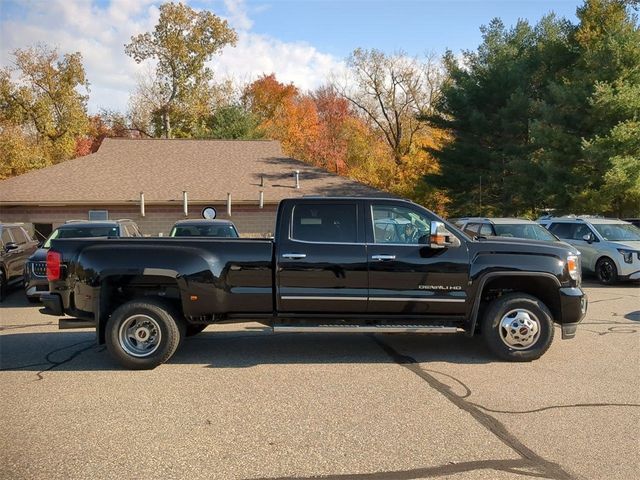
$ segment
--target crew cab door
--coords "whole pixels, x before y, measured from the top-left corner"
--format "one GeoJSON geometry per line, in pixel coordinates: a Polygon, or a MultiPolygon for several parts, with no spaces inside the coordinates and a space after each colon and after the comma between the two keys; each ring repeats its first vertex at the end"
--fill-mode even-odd
{"type": "Polygon", "coordinates": [[[368,281],[366,248],[364,236],[364,207],[361,201],[339,201],[298,200],[288,203],[279,213],[283,217],[276,243],[277,308],[280,313],[343,313],[348,312],[365,313],[367,305],[368,281]]]}
{"type": "Polygon", "coordinates": [[[371,201],[367,209],[367,243],[369,270],[369,303],[368,312],[375,313],[442,315],[461,315],[465,313],[469,272],[469,259],[465,240],[457,246],[444,248],[431,248],[429,242],[430,222],[439,219],[425,209],[407,202],[382,201],[371,201]]]}

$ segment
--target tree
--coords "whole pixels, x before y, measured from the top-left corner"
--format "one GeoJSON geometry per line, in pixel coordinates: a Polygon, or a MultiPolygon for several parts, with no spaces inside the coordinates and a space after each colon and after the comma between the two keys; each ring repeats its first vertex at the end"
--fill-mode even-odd
{"type": "Polygon", "coordinates": [[[444,60],[447,76],[435,113],[425,118],[434,126],[446,130],[452,135],[452,140],[430,150],[440,162],[440,171],[426,177],[426,181],[436,186],[451,198],[451,215],[520,215],[534,212],[545,203],[544,187],[545,171],[535,157],[530,130],[534,111],[544,94],[547,83],[560,74],[572,60],[568,43],[571,30],[569,23],[551,16],[544,17],[534,29],[525,20],[508,30],[500,20],[494,19],[487,27],[482,27],[483,41],[476,51],[465,51],[462,64],[448,51],[444,60]]]}
{"type": "Polygon", "coordinates": [[[208,136],[217,139],[238,139],[247,140],[260,139],[264,137],[263,133],[259,129],[259,123],[256,116],[239,105],[231,105],[218,108],[209,120],[209,125],[208,136]]]}
{"type": "Polygon", "coordinates": [[[631,10],[638,2],[619,0],[588,0],[576,11],[580,23],[574,27],[571,38],[571,48],[577,55],[566,73],[550,83],[547,96],[541,101],[532,128],[537,158],[547,173],[542,191],[556,208],[568,211],[600,213],[637,214],[640,208],[637,202],[637,186],[632,185],[637,177],[631,171],[640,169],[637,152],[638,120],[640,113],[637,97],[640,83],[640,29],[637,16],[631,10]]]}
{"type": "Polygon", "coordinates": [[[440,69],[432,57],[428,57],[423,61],[409,57],[402,53],[388,55],[375,49],[365,50],[359,48],[355,50],[347,60],[348,74],[341,82],[336,81],[335,85],[339,92],[352,103],[381,134],[391,150],[396,165],[401,165],[403,158],[413,148],[416,135],[422,130],[426,128],[426,124],[418,120],[418,116],[428,113],[438,96],[442,78],[440,69]]]}
{"type": "Polygon", "coordinates": [[[291,84],[286,85],[277,81],[274,74],[263,76],[245,87],[242,99],[247,108],[260,120],[259,129],[267,138],[279,140],[285,153],[290,156],[317,165],[319,164],[315,149],[320,133],[318,115],[315,104],[311,98],[300,94],[297,88],[291,84]]]}
{"type": "MultiPolygon", "coordinates": [[[[0,70],[0,103],[1,107],[0,121],[14,139],[19,135],[24,135],[23,145],[38,145],[40,153],[36,155],[33,166],[40,167],[74,157],[76,139],[86,133],[88,122],[86,107],[87,96],[78,91],[82,89],[88,92],[89,83],[86,78],[80,52],[60,56],[57,50],[40,45],[36,47],[15,50],[13,54],[15,61],[14,67],[0,70]]],[[[12,163],[14,159],[9,158],[7,162],[12,163]]]]}
{"type": "Polygon", "coordinates": [[[212,71],[204,65],[209,60],[225,46],[236,44],[237,35],[227,22],[209,11],[196,11],[181,3],[164,3],[160,8],[159,20],[153,31],[137,35],[131,38],[131,43],[125,45],[125,53],[133,58],[138,63],[150,59],[157,60],[156,73],[152,88],[157,105],[154,111],[160,116],[163,135],[169,139],[172,134],[172,120],[176,113],[176,104],[193,97],[194,92],[201,92],[204,85],[212,79],[212,71]]]}

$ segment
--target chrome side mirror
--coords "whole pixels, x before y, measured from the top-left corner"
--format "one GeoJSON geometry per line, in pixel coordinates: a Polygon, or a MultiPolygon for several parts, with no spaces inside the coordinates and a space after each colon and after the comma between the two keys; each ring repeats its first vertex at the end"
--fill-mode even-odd
{"type": "Polygon", "coordinates": [[[437,221],[430,221],[430,238],[429,243],[431,248],[436,249],[450,248],[460,246],[460,241],[450,232],[446,228],[443,222],[437,221]]]}

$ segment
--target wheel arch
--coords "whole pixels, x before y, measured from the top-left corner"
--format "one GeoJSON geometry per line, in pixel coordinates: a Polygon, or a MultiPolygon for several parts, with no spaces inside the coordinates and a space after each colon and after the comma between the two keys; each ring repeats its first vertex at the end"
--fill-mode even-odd
{"type": "Polygon", "coordinates": [[[176,277],[168,274],[154,274],[155,275],[135,274],[112,274],[101,279],[99,295],[94,298],[94,309],[96,321],[96,329],[98,345],[105,343],[105,330],[107,322],[114,311],[121,305],[137,298],[152,298],[175,311],[182,312],[182,302],[180,285],[176,277]]]}
{"type": "Polygon", "coordinates": [[[534,296],[546,305],[553,317],[554,323],[562,317],[560,293],[561,283],[555,275],[542,272],[490,272],[480,279],[475,298],[469,317],[469,327],[468,334],[473,336],[479,323],[479,319],[485,308],[492,299],[491,295],[495,293],[510,292],[521,292],[534,296]]]}

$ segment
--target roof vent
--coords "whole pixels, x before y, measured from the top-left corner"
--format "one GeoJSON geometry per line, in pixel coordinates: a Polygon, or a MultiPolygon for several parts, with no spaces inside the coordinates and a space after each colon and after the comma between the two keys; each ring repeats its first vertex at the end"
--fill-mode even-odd
{"type": "Polygon", "coordinates": [[[299,170],[295,170],[295,174],[294,172],[295,178],[295,188],[298,189],[300,188],[300,183],[299,178],[300,172],[299,170]]]}

